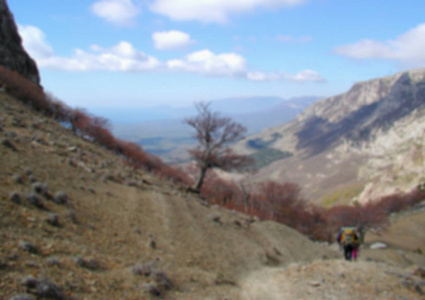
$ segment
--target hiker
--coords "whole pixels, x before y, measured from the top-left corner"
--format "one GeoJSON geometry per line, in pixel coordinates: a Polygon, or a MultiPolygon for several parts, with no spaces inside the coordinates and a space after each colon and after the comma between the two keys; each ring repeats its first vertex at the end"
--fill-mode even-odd
{"type": "Polygon", "coordinates": [[[356,260],[358,256],[358,251],[360,239],[359,240],[359,235],[357,231],[357,228],[353,227],[345,227],[341,228],[338,234],[337,239],[338,244],[343,248],[344,252],[344,256],[346,260],[352,260],[352,259],[356,260]]]}

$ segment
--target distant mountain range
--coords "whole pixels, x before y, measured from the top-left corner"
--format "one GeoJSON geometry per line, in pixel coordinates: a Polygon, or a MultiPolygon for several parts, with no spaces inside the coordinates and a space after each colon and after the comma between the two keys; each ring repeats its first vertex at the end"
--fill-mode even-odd
{"type": "Polygon", "coordinates": [[[306,109],[294,120],[281,126],[269,129],[247,138],[234,147],[239,152],[252,155],[259,161],[258,172],[249,179],[254,181],[269,179],[280,181],[292,181],[300,184],[308,198],[326,204],[343,203],[354,201],[366,202],[379,196],[400,191],[408,191],[425,181],[424,167],[425,166],[425,69],[417,69],[378,79],[357,83],[346,93],[318,101],[306,109]]]}
{"type": "MultiPolygon", "coordinates": [[[[151,108],[149,112],[155,112],[164,116],[164,119],[158,120],[153,120],[129,124],[117,122],[113,124],[113,131],[115,135],[123,139],[139,143],[146,150],[161,157],[165,161],[169,163],[180,163],[188,160],[187,148],[193,145],[194,141],[191,137],[192,133],[192,129],[187,125],[183,123],[184,118],[196,115],[196,109],[192,106],[183,108],[159,107],[151,108]]],[[[217,111],[224,115],[232,117],[232,119],[246,127],[249,135],[257,133],[267,128],[280,125],[293,119],[308,106],[318,100],[321,97],[310,96],[287,99],[277,97],[262,97],[230,98],[211,101],[211,106],[212,110],[217,111]]]]}

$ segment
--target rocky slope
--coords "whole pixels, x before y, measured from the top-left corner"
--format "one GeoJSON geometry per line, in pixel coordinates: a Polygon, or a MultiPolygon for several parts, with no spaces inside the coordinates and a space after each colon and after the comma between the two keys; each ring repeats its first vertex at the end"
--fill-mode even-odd
{"type": "MultiPolygon", "coordinates": [[[[292,299],[307,297],[306,293],[321,291],[314,299],[336,299],[353,280],[363,287],[350,299],[384,299],[382,295],[389,295],[396,298],[421,299],[420,289],[424,289],[420,275],[404,268],[413,264],[389,266],[385,262],[369,264],[369,254],[363,253],[361,264],[349,264],[341,261],[338,251],[328,246],[315,243],[287,227],[273,222],[266,222],[216,207],[210,207],[194,196],[143,171],[130,168],[112,153],[75,135],[71,131],[25,107],[9,95],[0,92],[0,252],[0,299],[155,299],[159,297],[163,299],[292,299]],[[376,280],[371,282],[367,279],[376,275],[376,280]],[[28,298],[11,298],[23,294],[28,298]]],[[[414,263],[425,266],[422,255],[414,263]]]]}
{"type": "Polygon", "coordinates": [[[425,151],[423,147],[425,139],[425,68],[400,73],[396,75],[355,84],[347,93],[319,101],[309,107],[295,120],[282,126],[265,131],[242,142],[236,147],[239,152],[250,154],[259,150],[248,147],[250,141],[263,141],[269,148],[292,153],[292,157],[277,161],[261,170],[255,175],[255,179],[262,180],[267,179],[296,181],[301,185],[310,199],[330,204],[340,201],[354,200],[365,202],[377,197],[397,191],[408,191],[425,180],[423,173],[425,151]]]}
{"type": "Polygon", "coordinates": [[[12,70],[16,71],[31,81],[39,85],[40,81],[39,73],[35,62],[22,47],[22,40],[18,33],[17,27],[15,23],[14,18],[8,7],[6,0],[0,0],[0,65],[12,70]]]}
{"type": "Polygon", "coordinates": [[[40,280],[47,280],[61,286],[64,294],[72,295],[76,299],[149,299],[156,288],[169,299],[217,299],[239,292],[238,282],[248,274],[262,268],[297,261],[310,261],[324,256],[337,257],[336,253],[316,244],[289,228],[272,222],[263,222],[216,207],[208,207],[201,200],[166,182],[159,180],[148,173],[131,169],[112,153],[75,135],[55,122],[33,112],[8,95],[0,92],[0,182],[0,278],[0,299],[8,299],[13,295],[27,291],[37,293],[27,282],[21,285],[21,281],[30,276],[40,280]],[[164,285],[164,275],[172,282],[172,286],[164,285]],[[65,194],[66,198],[57,198],[60,193],[65,194]],[[159,281],[151,273],[161,277],[159,281]]]}

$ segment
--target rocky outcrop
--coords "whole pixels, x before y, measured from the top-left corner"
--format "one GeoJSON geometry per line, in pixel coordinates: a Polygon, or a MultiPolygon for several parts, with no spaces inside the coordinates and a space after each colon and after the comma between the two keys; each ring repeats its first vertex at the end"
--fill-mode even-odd
{"type": "Polygon", "coordinates": [[[374,139],[375,132],[386,132],[393,126],[395,122],[402,119],[410,114],[415,110],[425,106],[425,69],[417,69],[387,77],[372,80],[355,84],[347,93],[322,100],[311,106],[297,119],[302,128],[296,134],[299,141],[297,145],[298,149],[308,149],[311,154],[316,154],[324,150],[334,147],[336,143],[344,139],[354,144],[360,144],[374,139]]]}
{"type": "Polygon", "coordinates": [[[270,129],[247,139],[235,147],[237,152],[251,154],[258,150],[250,146],[250,141],[268,142],[267,146],[275,150],[290,152],[294,155],[276,161],[256,172],[254,180],[265,180],[290,181],[298,183],[303,189],[308,198],[329,205],[335,203],[346,203],[351,200],[363,203],[397,192],[408,192],[425,181],[423,171],[425,164],[425,69],[416,69],[385,77],[357,83],[346,93],[318,101],[306,109],[296,120],[276,128],[270,129]]]}
{"type": "Polygon", "coordinates": [[[17,27],[15,23],[14,18],[8,7],[6,0],[0,0],[0,65],[15,71],[36,84],[40,85],[40,76],[35,62],[24,49],[22,45],[22,40],[18,33],[17,27]]]}

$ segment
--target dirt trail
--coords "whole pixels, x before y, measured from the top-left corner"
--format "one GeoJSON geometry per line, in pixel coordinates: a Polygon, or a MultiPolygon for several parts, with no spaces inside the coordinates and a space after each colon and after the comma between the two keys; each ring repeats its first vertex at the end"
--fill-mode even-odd
{"type": "Polygon", "coordinates": [[[266,268],[260,271],[253,273],[244,279],[240,286],[242,290],[240,300],[254,300],[261,299],[265,300],[304,299],[330,300],[377,299],[421,299],[425,298],[419,291],[424,288],[424,281],[419,277],[413,276],[409,271],[383,264],[363,261],[353,262],[347,262],[343,260],[322,260],[307,264],[293,264],[286,268],[266,268]]]}

